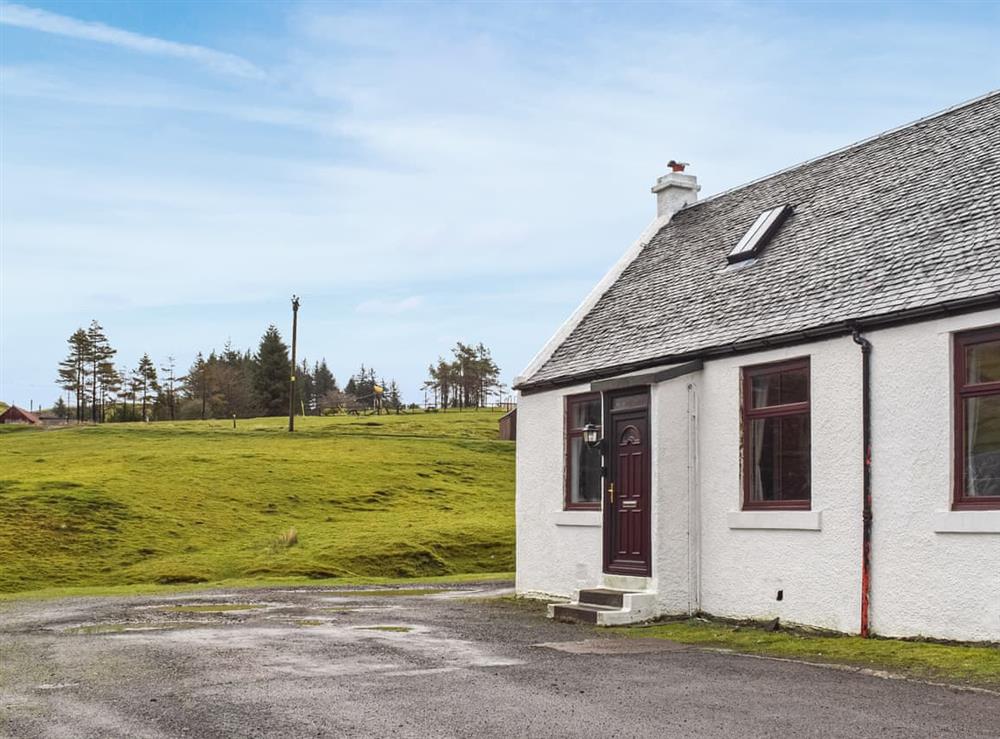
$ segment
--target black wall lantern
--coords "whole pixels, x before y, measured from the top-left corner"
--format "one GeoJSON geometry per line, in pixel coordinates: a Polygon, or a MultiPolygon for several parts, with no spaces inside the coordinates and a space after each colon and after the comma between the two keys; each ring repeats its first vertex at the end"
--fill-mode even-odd
{"type": "Polygon", "coordinates": [[[601,444],[601,427],[592,423],[587,423],[582,430],[582,437],[587,447],[593,449],[598,448],[601,444]]]}

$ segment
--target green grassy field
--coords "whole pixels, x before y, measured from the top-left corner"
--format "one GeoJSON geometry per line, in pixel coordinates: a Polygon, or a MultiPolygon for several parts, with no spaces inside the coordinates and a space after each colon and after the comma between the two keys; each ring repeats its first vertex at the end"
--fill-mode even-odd
{"type": "Polygon", "coordinates": [[[44,431],[0,432],[0,593],[85,586],[266,581],[303,578],[376,579],[505,572],[513,569],[514,445],[496,440],[499,412],[480,412],[296,419],[296,434],[286,434],[287,419],[240,420],[236,431],[228,421],[109,425],[44,431]]]}

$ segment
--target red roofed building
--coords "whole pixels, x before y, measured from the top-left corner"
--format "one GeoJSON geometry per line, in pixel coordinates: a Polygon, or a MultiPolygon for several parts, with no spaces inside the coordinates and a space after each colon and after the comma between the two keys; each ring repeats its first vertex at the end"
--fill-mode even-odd
{"type": "Polygon", "coordinates": [[[41,425],[40,419],[33,413],[24,410],[16,406],[11,406],[0,415],[0,424],[14,424],[18,423],[32,425],[41,425]]]}

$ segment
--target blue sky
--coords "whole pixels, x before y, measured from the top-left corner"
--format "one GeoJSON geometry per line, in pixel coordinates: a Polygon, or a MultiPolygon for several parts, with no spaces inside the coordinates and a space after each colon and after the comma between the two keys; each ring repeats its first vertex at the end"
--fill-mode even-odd
{"type": "Polygon", "coordinates": [[[420,400],[425,367],[457,340],[482,341],[492,348],[509,383],[654,215],[649,188],[671,157],[691,162],[706,196],[997,88],[1000,3],[866,3],[406,4],[402,3],[81,2],[0,3],[0,268],[0,400],[49,405],[59,393],[53,381],[70,332],[97,317],[128,366],[146,351],[161,365],[170,354],[185,368],[199,349],[253,347],[269,322],[289,332],[291,293],[302,295],[299,357],[326,358],[341,382],[363,361],[400,382],[407,400],[420,400]]]}

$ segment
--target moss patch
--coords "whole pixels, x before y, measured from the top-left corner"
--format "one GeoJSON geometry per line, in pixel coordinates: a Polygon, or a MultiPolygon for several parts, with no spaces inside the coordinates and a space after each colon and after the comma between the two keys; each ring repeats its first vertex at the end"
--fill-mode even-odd
{"type": "Polygon", "coordinates": [[[412,631],[413,627],[386,625],[378,625],[380,626],[362,627],[358,627],[364,630],[370,630],[386,632],[401,633],[407,633],[412,631]]]}
{"type": "Polygon", "coordinates": [[[731,650],[742,653],[797,659],[805,661],[842,664],[894,672],[914,678],[963,682],[1000,689],[1000,648],[984,645],[961,645],[890,639],[864,639],[852,636],[800,633],[786,631],[770,632],[758,627],[692,619],[620,629],[627,636],[663,638],[683,643],[731,650]]]}

